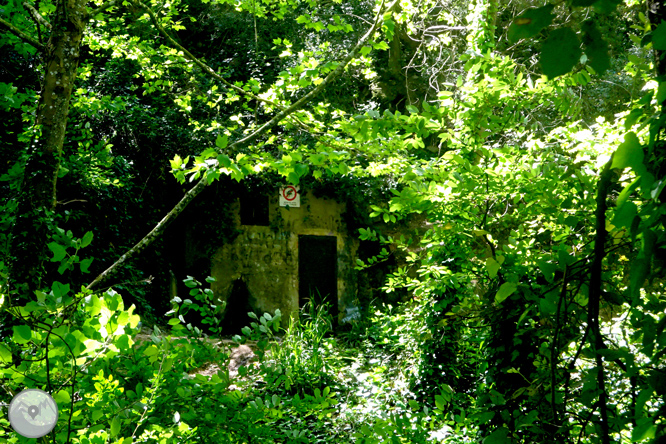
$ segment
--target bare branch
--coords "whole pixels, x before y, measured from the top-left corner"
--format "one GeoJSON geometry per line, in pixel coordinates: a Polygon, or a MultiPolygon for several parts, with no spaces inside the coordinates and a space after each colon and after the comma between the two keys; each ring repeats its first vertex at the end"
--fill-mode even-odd
{"type": "Polygon", "coordinates": [[[0,24],[6,28],[11,32],[29,44],[41,51],[44,51],[45,46],[22,31],[10,23],[1,18],[0,19],[0,24]]]}
{"type": "Polygon", "coordinates": [[[51,29],[51,24],[46,20],[41,15],[31,4],[26,1],[21,4],[28,10],[28,11],[34,19],[35,21],[49,29],[51,29]]]}
{"type": "MultiPolygon", "coordinates": [[[[229,145],[230,150],[252,141],[285,118],[300,108],[322,91],[325,86],[331,82],[343,72],[345,68],[375,32],[380,25],[382,17],[385,11],[382,3],[375,19],[374,24],[365,35],[361,38],[350,52],[328,76],[314,89],[289,107],[279,112],[275,117],[248,136],[229,145]]],[[[119,267],[142,251],[156,239],[157,239],[172,220],[176,218],[195,197],[204,190],[208,183],[205,171],[203,176],[194,187],[187,191],[183,197],[148,234],[90,283],[87,288],[92,289],[112,275],[119,267]]],[[[154,13],[142,3],[136,2],[149,11],[154,24],[167,39],[185,52],[186,50],[170,38],[159,24],[154,13]]],[[[201,62],[194,62],[214,76],[219,77],[211,68],[201,62]]],[[[394,0],[386,11],[391,11],[400,1],[394,0]]],[[[196,59],[191,53],[186,52],[191,58],[196,59]]]]}
{"type": "Polygon", "coordinates": [[[423,31],[425,35],[426,34],[429,34],[434,35],[439,34],[450,31],[462,31],[467,29],[467,27],[463,26],[445,26],[441,25],[443,26],[433,26],[429,27],[423,31]]]}

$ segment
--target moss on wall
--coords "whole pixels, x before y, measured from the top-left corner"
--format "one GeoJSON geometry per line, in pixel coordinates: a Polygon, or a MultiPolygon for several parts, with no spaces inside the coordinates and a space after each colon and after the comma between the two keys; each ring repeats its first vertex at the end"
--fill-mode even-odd
{"type": "Polygon", "coordinates": [[[212,258],[211,275],[217,279],[212,288],[217,298],[222,301],[228,301],[236,280],[242,280],[247,286],[249,307],[260,312],[273,312],[279,308],[286,317],[298,313],[299,296],[298,235],[336,236],[337,245],[337,271],[338,305],[341,314],[345,306],[353,304],[357,296],[356,273],[354,269],[358,242],[353,233],[349,233],[343,216],[346,210],[346,204],[329,198],[318,197],[306,190],[301,194],[301,206],[297,208],[278,207],[278,192],[276,187],[274,195],[269,196],[269,226],[241,225],[240,216],[240,204],[237,200],[230,208],[240,234],[231,242],[220,247],[212,258]]]}

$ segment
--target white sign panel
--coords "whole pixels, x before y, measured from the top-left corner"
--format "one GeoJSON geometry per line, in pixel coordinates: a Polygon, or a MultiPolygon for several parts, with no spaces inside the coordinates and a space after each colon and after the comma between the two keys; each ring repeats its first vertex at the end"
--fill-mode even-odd
{"type": "Polygon", "coordinates": [[[286,187],[280,188],[279,193],[279,206],[296,207],[300,207],[300,195],[298,186],[290,185],[286,187]]]}

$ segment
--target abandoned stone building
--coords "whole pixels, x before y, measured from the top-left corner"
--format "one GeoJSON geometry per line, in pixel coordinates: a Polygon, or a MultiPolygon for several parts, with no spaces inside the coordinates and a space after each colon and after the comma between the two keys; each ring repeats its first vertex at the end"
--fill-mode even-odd
{"type": "Polygon", "coordinates": [[[315,303],[327,302],[335,320],[341,318],[354,303],[357,291],[354,266],[359,243],[354,233],[349,232],[344,220],[345,204],[292,186],[276,187],[273,193],[247,193],[231,204],[231,216],[239,234],[232,241],[221,245],[211,258],[211,274],[216,280],[211,287],[217,299],[226,302],[225,330],[232,331],[247,324],[247,311],[273,313],[278,308],[285,317],[294,315],[311,297],[315,303]]]}

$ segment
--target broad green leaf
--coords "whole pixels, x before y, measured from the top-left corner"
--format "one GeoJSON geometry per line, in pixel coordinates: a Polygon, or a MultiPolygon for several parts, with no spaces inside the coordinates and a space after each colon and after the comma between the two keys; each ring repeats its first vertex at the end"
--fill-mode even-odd
{"type": "Polygon", "coordinates": [[[84,248],[88,246],[92,242],[93,238],[93,232],[89,231],[84,234],[84,235],[81,242],[81,248],[84,248]]]}
{"type": "Polygon", "coordinates": [[[121,327],[126,325],[128,323],[129,319],[129,313],[126,311],[122,311],[118,316],[117,321],[117,325],[121,327]]]}
{"type": "Polygon", "coordinates": [[[495,297],[495,302],[499,304],[507,298],[517,290],[517,284],[508,282],[501,285],[500,288],[495,297]]]}
{"type": "Polygon", "coordinates": [[[79,263],[81,272],[86,273],[90,272],[89,271],[88,269],[89,267],[92,263],[94,259],[92,258],[86,258],[79,263]]]}
{"type": "Polygon", "coordinates": [[[485,424],[489,422],[495,415],[495,413],[491,411],[485,411],[474,415],[474,418],[477,419],[480,424],[485,424]]]}
{"type": "Polygon", "coordinates": [[[19,325],[13,327],[13,341],[22,344],[26,343],[31,340],[32,336],[32,331],[30,327],[26,325],[19,325]]]}
{"type": "Polygon", "coordinates": [[[641,179],[641,177],[637,177],[633,182],[625,187],[619,195],[616,202],[618,209],[626,202],[628,198],[636,187],[641,179]]]}
{"type": "Polygon", "coordinates": [[[86,298],[87,306],[87,310],[92,317],[96,317],[101,311],[102,307],[102,303],[99,297],[95,295],[91,295],[86,298]]]}
{"type": "Polygon", "coordinates": [[[537,264],[539,268],[548,282],[553,282],[554,278],[554,274],[558,267],[556,264],[549,263],[544,260],[537,260],[537,264]]]}
{"type": "Polygon", "coordinates": [[[610,14],[614,12],[619,4],[622,3],[622,0],[599,0],[593,4],[594,10],[599,13],[604,14],[610,14]]]}
{"type": "Polygon", "coordinates": [[[544,74],[551,79],[569,72],[577,64],[580,59],[581,54],[580,43],[575,33],[572,29],[567,27],[554,30],[542,46],[540,62],[544,74]]]}
{"type": "Polygon", "coordinates": [[[652,33],[652,40],[653,48],[657,50],[666,50],[666,21],[664,21],[656,27],[652,33]]]}
{"type": "Polygon", "coordinates": [[[521,39],[529,38],[537,34],[544,28],[550,25],[555,16],[552,12],[554,8],[554,4],[549,4],[539,8],[533,8],[526,11],[522,14],[514,19],[508,30],[508,37],[511,42],[515,42],[521,39]]]}
{"type": "Polygon", "coordinates": [[[57,298],[61,298],[68,294],[70,290],[70,284],[63,284],[57,281],[55,281],[52,285],[52,291],[56,299],[57,298]]]}
{"type": "Polygon", "coordinates": [[[309,171],[309,169],[308,165],[300,164],[298,164],[294,166],[294,172],[300,177],[306,176],[309,171]]]}
{"type": "Polygon", "coordinates": [[[71,401],[71,397],[69,391],[65,390],[60,390],[60,391],[56,393],[53,397],[53,398],[56,402],[57,403],[62,405],[69,404],[71,401]]]}
{"type": "Polygon", "coordinates": [[[228,137],[225,133],[224,135],[218,135],[216,139],[216,145],[219,149],[223,149],[227,147],[228,141],[228,137]]]}
{"type": "Polygon", "coordinates": [[[483,440],[483,444],[510,444],[511,440],[508,438],[508,434],[509,430],[504,427],[500,427],[494,431],[483,440]]]}
{"type": "Polygon", "coordinates": [[[491,278],[495,278],[500,268],[500,264],[493,258],[492,257],[488,257],[486,261],[486,268],[491,278]]]}
{"type": "Polygon", "coordinates": [[[608,51],[608,45],[593,20],[588,20],[583,23],[582,29],[583,33],[583,43],[585,46],[585,52],[588,58],[588,64],[594,69],[597,74],[603,74],[606,70],[610,68],[610,59],[608,51]]]}
{"type": "Polygon", "coordinates": [[[364,55],[368,55],[371,51],[373,49],[369,46],[363,46],[360,51],[361,55],[366,56],[364,55]]]}
{"type": "Polygon", "coordinates": [[[147,356],[153,356],[157,354],[158,352],[157,346],[151,345],[144,350],[144,355],[147,356]]]}
{"type": "Polygon", "coordinates": [[[656,430],[656,427],[653,422],[652,418],[647,417],[645,418],[641,418],[636,426],[632,431],[631,440],[633,442],[640,442],[649,439],[654,438],[656,430]]]}
{"type": "Polygon", "coordinates": [[[48,244],[48,248],[52,251],[54,255],[52,259],[51,257],[51,262],[59,262],[63,260],[66,255],[66,248],[56,242],[52,242],[48,244]]]}
{"type": "Polygon", "coordinates": [[[630,278],[630,287],[631,291],[632,301],[636,301],[640,293],[639,292],[640,288],[642,288],[645,281],[649,273],[650,269],[650,264],[648,260],[644,257],[640,257],[631,261],[630,278]]]}
{"type": "Polygon", "coordinates": [[[557,306],[556,302],[551,299],[553,298],[547,296],[539,301],[539,307],[541,315],[550,315],[554,314],[557,310],[557,306]]]}
{"type": "Polygon", "coordinates": [[[616,168],[623,169],[629,166],[630,167],[635,170],[639,168],[642,164],[644,156],[643,148],[634,132],[630,132],[625,135],[624,143],[620,144],[613,156],[613,160],[611,168],[616,168]]]}
{"type": "Polygon", "coordinates": [[[110,424],[110,436],[112,437],[116,437],[120,431],[121,423],[119,416],[115,416],[112,420],[110,424]]]}
{"type": "Polygon", "coordinates": [[[181,167],[183,162],[181,157],[178,155],[177,155],[173,158],[175,159],[170,160],[170,163],[173,170],[177,170],[181,167]]]}
{"type": "Polygon", "coordinates": [[[12,361],[12,356],[11,352],[7,346],[7,345],[0,343],[0,362],[9,363],[13,362],[12,361]]]}
{"type": "Polygon", "coordinates": [[[612,224],[619,228],[625,227],[627,228],[631,227],[632,222],[637,214],[637,207],[632,201],[626,201],[623,205],[616,209],[615,215],[613,219],[612,224]]]}
{"type": "Polygon", "coordinates": [[[575,7],[587,7],[591,6],[599,0],[572,0],[571,5],[575,7]]]}

